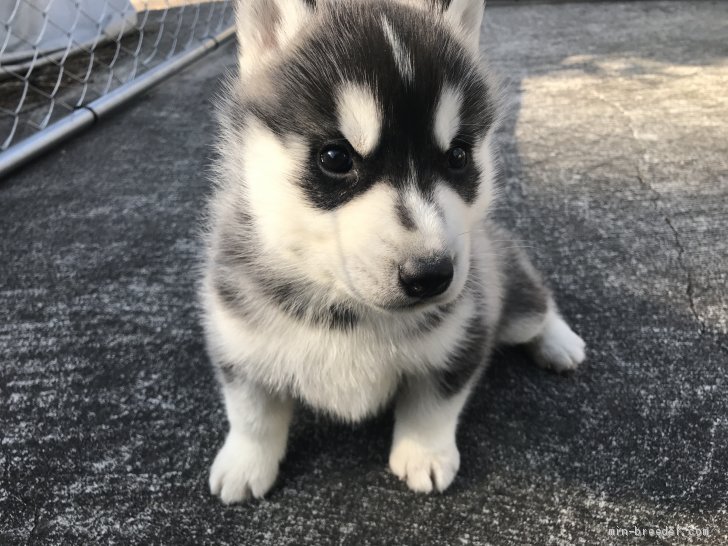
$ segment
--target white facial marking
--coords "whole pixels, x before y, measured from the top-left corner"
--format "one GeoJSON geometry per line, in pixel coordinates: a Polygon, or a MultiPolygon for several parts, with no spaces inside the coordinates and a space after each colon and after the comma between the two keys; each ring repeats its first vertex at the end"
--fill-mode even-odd
{"type": "Polygon", "coordinates": [[[473,209],[464,202],[457,192],[446,184],[441,183],[436,186],[434,193],[435,201],[442,212],[444,231],[442,235],[451,255],[456,257],[455,273],[450,289],[455,293],[459,293],[466,283],[469,271],[472,237],[468,233],[475,219],[473,209]]]}
{"type": "Polygon", "coordinates": [[[411,83],[414,79],[414,68],[410,53],[401,41],[389,22],[387,18],[383,15],[381,19],[385,36],[390,45],[397,69],[405,82],[411,83]]]}
{"type": "Polygon", "coordinates": [[[468,229],[474,220],[473,214],[470,207],[452,187],[444,183],[440,183],[435,186],[434,194],[435,200],[443,218],[444,227],[445,231],[444,234],[447,244],[452,245],[459,235],[468,229]]]}
{"type": "Polygon", "coordinates": [[[420,191],[413,186],[406,191],[403,200],[403,204],[407,210],[415,226],[415,230],[422,242],[423,249],[422,250],[423,254],[442,251],[445,247],[446,242],[445,233],[445,228],[442,215],[434,203],[424,198],[420,191]]]}
{"type": "Polygon", "coordinates": [[[434,128],[436,141],[445,152],[450,148],[453,138],[456,136],[460,126],[460,113],[462,101],[462,92],[458,89],[445,84],[442,90],[436,111],[434,128]]]}
{"type": "Polygon", "coordinates": [[[280,241],[295,241],[296,225],[289,219],[299,217],[303,197],[296,183],[301,167],[306,163],[307,147],[303,138],[290,135],[284,139],[278,137],[258,122],[251,121],[246,136],[246,143],[241,154],[243,161],[243,178],[246,183],[247,198],[250,204],[250,209],[263,243],[270,249],[281,249],[280,241]],[[276,215],[269,212],[277,211],[276,215]]]}
{"type": "Polygon", "coordinates": [[[484,139],[483,139],[474,146],[472,151],[474,160],[481,174],[480,179],[477,197],[473,205],[473,209],[479,214],[485,214],[494,198],[497,197],[497,188],[494,187],[493,182],[497,171],[492,151],[493,147],[493,137],[494,131],[490,130],[484,139]]]}
{"type": "Polygon", "coordinates": [[[372,91],[364,86],[348,82],[343,85],[338,91],[337,110],[340,131],[360,155],[364,156],[373,151],[379,140],[382,119],[381,110],[372,91]]]}

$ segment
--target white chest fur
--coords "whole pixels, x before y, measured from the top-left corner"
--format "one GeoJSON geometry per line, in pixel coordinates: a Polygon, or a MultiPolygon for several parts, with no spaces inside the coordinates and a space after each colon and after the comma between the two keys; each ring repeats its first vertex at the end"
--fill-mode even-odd
{"type": "Polygon", "coordinates": [[[403,374],[421,372],[442,366],[448,355],[464,336],[465,324],[475,311],[476,303],[464,298],[434,331],[414,336],[406,321],[400,317],[372,320],[359,324],[350,331],[314,327],[272,309],[264,320],[253,323],[243,320],[222,304],[214,293],[206,290],[203,299],[206,310],[205,322],[211,354],[239,370],[240,374],[276,392],[290,392],[314,407],[349,421],[359,420],[381,409],[393,395],[403,374]]]}

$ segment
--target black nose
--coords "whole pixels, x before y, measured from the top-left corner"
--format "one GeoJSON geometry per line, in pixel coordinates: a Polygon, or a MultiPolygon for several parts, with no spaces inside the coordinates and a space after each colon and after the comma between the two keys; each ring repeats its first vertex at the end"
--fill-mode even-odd
{"type": "Polygon", "coordinates": [[[416,298],[430,298],[444,293],[451,283],[454,272],[452,260],[448,257],[433,257],[424,259],[409,259],[399,267],[399,280],[406,294],[416,298]]]}

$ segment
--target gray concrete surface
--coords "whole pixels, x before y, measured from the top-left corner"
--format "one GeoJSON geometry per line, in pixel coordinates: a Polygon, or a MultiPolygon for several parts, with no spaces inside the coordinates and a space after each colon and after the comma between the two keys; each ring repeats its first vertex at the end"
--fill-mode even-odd
{"type": "Polygon", "coordinates": [[[519,350],[501,351],[478,387],[459,431],[463,470],[445,495],[415,496],[385,470],[391,425],[389,415],[352,428],[304,412],[296,419],[280,479],[266,501],[225,508],[207,494],[205,473],[225,430],[224,415],[203,350],[194,302],[197,217],[208,186],[206,175],[213,125],[209,102],[221,73],[234,62],[232,49],[222,50],[160,87],[139,102],[0,184],[0,424],[0,541],[5,543],[264,544],[724,544],[728,539],[728,400],[727,217],[728,189],[728,2],[634,2],[489,8],[483,36],[506,89],[507,120],[501,133],[504,192],[498,215],[517,231],[556,291],[566,317],[590,344],[589,360],[571,377],[556,376],[533,367],[519,350]],[[683,535],[660,538],[610,537],[609,529],[670,529],[683,535]],[[688,538],[688,526],[709,530],[708,537],[688,538]]]}

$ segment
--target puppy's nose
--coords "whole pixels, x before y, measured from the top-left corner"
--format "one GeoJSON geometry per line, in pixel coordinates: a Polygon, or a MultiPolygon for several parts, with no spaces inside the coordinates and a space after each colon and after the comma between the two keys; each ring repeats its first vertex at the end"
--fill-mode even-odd
{"type": "Polygon", "coordinates": [[[451,283],[454,273],[453,261],[448,257],[431,257],[427,258],[417,258],[409,259],[399,267],[399,280],[406,294],[412,297],[425,299],[436,296],[445,292],[451,283]]]}

